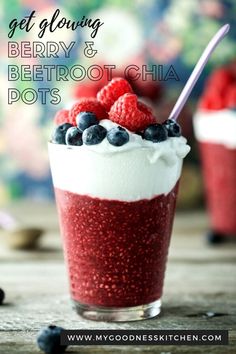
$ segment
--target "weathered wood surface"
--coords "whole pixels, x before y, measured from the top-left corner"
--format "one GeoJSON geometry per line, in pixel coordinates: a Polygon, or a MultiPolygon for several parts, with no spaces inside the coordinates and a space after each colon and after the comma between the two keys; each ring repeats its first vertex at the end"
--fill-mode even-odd
{"type": "Polygon", "coordinates": [[[68,294],[66,276],[61,249],[55,209],[53,205],[37,205],[33,207],[26,204],[19,204],[11,207],[12,212],[26,225],[42,226],[46,227],[46,234],[42,241],[40,250],[32,252],[12,251],[6,248],[0,239],[0,285],[6,292],[7,297],[5,306],[0,307],[0,354],[34,354],[39,352],[35,343],[36,334],[39,329],[49,324],[56,324],[66,328],[89,329],[184,329],[230,329],[230,346],[180,346],[98,347],[70,347],[67,353],[121,353],[125,348],[126,353],[160,353],[164,354],[187,353],[227,353],[232,354],[236,352],[236,244],[230,244],[213,248],[206,246],[203,236],[207,226],[206,216],[202,213],[179,214],[176,219],[167,269],[162,315],[158,318],[139,322],[114,324],[91,322],[78,317],[72,310],[68,294]],[[218,317],[206,318],[202,314],[209,311],[223,314],[218,317]]]}

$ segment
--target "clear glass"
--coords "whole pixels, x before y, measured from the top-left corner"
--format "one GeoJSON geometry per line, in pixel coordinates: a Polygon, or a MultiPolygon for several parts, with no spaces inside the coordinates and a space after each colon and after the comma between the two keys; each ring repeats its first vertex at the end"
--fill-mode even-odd
{"type": "Polygon", "coordinates": [[[206,196],[209,218],[210,216],[210,223],[212,231],[219,233],[226,236],[236,236],[236,220],[235,216],[236,196],[236,149],[230,149],[221,144],[203,142],[199,142],[199,148],[201,153],[202,169],[203,173],[206,196]]]}
{"type": "MultiPolygon", "coordinates": [[[[178,186],[178,182],[168,195],[159,195],[151,199],[146,199],[130,202],[95,198],[88,195],[82,195],[54,186],[60,226],[63,242],[65,259],[67,264],[71,296],[77,313],[88,319],[103,321],[132,321],[150,318],[158,315],[161,310],[161,300],[166,264],[175,208],[178,186]]],[[[55,175],[58,171],[55,161],[59,156],[65,160],[70,160],[71,149],[54,146],[49,149],[52,174],[55,182],[55,175]],[[57,149],[63,150],[63,157],[57,153],[57,149]]],[[[78,167],[83,169],[82,162],[78,158],[76,162],[65,168],[63,173],[73,175],[78,167]]],[[[81,182],[78,177],[77,183],[81,182]]]]}
{"type": "Polygon", "coordinates": [[[111,307],[102,307],[89,305],[85,305],[81,304],[77,301],[73,301],[75,310],[78,314],[87,319],[98,321],[120,322],[127,321],[134,321],[146,319],[154,317],[160,314],[161,308],[161,300],[157,300],[151,303],[143,305],[138,306],[118,308],[114,307],[110,308],[111,307]]]}

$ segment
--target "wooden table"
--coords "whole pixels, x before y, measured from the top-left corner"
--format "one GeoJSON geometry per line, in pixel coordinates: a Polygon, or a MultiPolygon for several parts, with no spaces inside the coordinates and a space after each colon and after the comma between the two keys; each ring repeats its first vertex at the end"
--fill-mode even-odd
{"type": "Polygon", "coordinates": [[[129,347],[96,346],[70,347],[67,353],[120,353],[124,350],[128,353],[160,353],[164,354],[187,353],[236,353],[236,253],[236,243],[213,248],[206,245],[203,236],[207,226],[207,219],[203,212],[177,214],[172,240],[166,276],[162,315],[157,318],[145,321],[129,323],[98,323],[82,319],[73,312],[68,295],[67,282],[60,241],[55,209],[54,205],[20,203],[9,207],[10,211],[20,219],[25,225],[44,226],[46,231],[45,235],[42,240],[41,247],[38,251],[14,251],[10,250],[0,242],[0,285],[6,292],[6,304],[0,307],[0,354],[30,354],[39,353],[35,341],[38,330],[50,324],[55,324],[70,329],[208,329],[228,329],[230,334],[230,346],[149,346],[129,347]],[[203,314],[210,311],[220,315],[209,319],[203,314]]]}

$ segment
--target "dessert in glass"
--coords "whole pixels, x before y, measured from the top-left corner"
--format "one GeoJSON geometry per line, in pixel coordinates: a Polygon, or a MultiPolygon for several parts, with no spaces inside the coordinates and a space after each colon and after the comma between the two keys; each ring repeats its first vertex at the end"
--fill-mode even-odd
{"type": "Polygon", "coordinates": [[[49,155],[66,261],[68,269],[71,296],[78,314],[90,319],[110,321],[129,321],[154,317],[160,313],[163,284],[176,200],[183,159],[190,150],[178,124],[170,120],[161,124],[157,123],[150,108],[138,100],[127,81],[121,78],[115,78],[98,93],[97,99],[81,99],[68,110],[59,111],[55,119],[57,125],[49,145],[49,155]]]}
{"type": "Polygon", "coordinates": [[[202,96],[200,100],[198,109],[194,117],[194,128],[197,141],[198,140],[202,164],[203,177],[204,181],[206,198],[211,230],[208,235],[208,241],[211,243],[217,243],[225,241],[230,236],[236,236],[236,220],[235,216],[236,204],[236,104],[236,61],[224,67],[216,69],[208,79],[202,96]]]}

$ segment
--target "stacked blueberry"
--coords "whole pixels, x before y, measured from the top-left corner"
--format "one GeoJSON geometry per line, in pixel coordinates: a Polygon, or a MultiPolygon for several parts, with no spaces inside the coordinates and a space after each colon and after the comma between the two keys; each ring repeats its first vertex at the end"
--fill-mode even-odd
{"type": "Polygon", "coordinates": [[[144,131],[142,135],[144,139],[149,140],[155,143],[164,141],[169,137],[177,137],[181,136],[181,128],[178,123],[177,123],[173,120],[169,119],[164,122],[165,123],[159,124],[157,123],[149,125],[144,131]]]}
{"type": "MultiPolygon", "coordinates": [[[[91,112],[80,112],[77,117],[77,125],[76,127],[69,123],[65,123],[58,126],[53,133],[52,140],[53,143],[77,146],[86,145],[95,145],[100,143],[106,137],[110,144],[116,146],[121,146],[125,144],[129,141],[129,135],[126,129],[125,129],[120,126],[115,127],[108,131],[101,125],[100,126],[95,114],[91,112]]],[[[162,124],[155,123],[150,125],[142,132],[135,133],[139,135],[144,139],[156,143],[164,141],[169,137],[177,137],[181,136],[181,127],[173,120],[169,119],[162,124]]]]}
{"type": "Polygon", "coordinates": [[[121,146],[128,142],[129,138],[128,132],[123,128],[119,126],[115,127],[108,131],[100,124],[95,114],[91,112],[81,112],[77,115],[76,120],[77,126],[73,126],[72,124],[68,123],[60,124],[55,130],[52,136],[52,143],[71,145],[75,146],[88,145],[94,145],[99,144],[106,136],[109,142],[109,143],[115,146],[121,146]]]}

